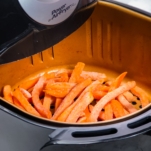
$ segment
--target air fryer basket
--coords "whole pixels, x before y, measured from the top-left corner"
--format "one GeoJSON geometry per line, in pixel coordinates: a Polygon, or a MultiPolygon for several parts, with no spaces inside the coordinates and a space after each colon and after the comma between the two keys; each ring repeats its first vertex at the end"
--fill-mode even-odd
{"type": "MultiPolygon", "coordinates": [[[[128,71],[128,78],[135,80],[135,81],[149,93],[150,93],[151,81],[151,70],[150,66],[151,60],[150,58],[151,54],[151,19],[144,15],[120,6],[110,3],[102,1],[99,1],[92,16],[79,29],[57,44],[50,48],[30,57],[0,66],[0,89],[7,84],[14,85],[19,81],[32,74],[45,69],[51,70],[64,67],[67,68],[72,68],[79,61],[86,63],[86,70],[105,72],[110,77],[115,77],[120,73],[124,71],[128,71]]],[[[3,100],[0,100],[0,109],[20,119],[35,125],[47,128],[54,129],[54,132],[49,135],[50,141],[45,145],[54,144],[87,144],[124,138],[140,134],[151,129],[151,112],[150,105],[136,113],[126,117],[111,121],[79,125],[66,123],[61,123],[35,117],[16,108],[3,100]]]]}

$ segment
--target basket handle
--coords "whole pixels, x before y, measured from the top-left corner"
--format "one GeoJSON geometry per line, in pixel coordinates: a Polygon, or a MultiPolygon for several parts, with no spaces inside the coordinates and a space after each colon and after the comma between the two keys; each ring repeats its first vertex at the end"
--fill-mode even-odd
{"type": "Polygon", "coordinates": [[[100,125],[99,127],[99,124],[85,127],[75,127],[59,128],[54,131],[49,135],[50,141],[45,144],[41,149],[42,149],[51,145],[58,144],[88,144],[102,142],[107,142],[120,139],[127,138],[138,135],[142,133],[144,133],[150,130],[151,128],[151,110],[149,110],[131,119],[128,119],[124,121],[112,124],[106,125],[100,125]]]}

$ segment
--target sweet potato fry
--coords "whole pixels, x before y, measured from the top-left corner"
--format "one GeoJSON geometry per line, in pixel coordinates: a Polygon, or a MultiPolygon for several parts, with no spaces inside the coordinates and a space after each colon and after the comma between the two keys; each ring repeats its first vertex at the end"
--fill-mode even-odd
{"type": "Polygon", "coordinates": [[[123,105],[125,109],[129,111],[131,113],[138,111],[133,107],[134,106],[130,103],[129,102],[122,94],[117,97],[117,98],[122,105],[123,105]]]}
{"type": "Polygon", "coordinates": [[[31,94],[26,90],[22,88],[19,88],[22,93],[27,99],[30,103],[32,102],[31,98],[32,98],[31,94]]]}
{"type": "Polygon", "coordinates": [[[74,102],[74,100],[83,90],[84,89],[89,85],[90,85],[92,81],[90,80],[92,79],[87,78],[89,79],[87,79],[84,81],[76,85],[68,94],[63,100],[62,102],[55,113],[54,114],[52,118],[53,120],[57,119],[60,114],[69,106],[74,102]]]}
{"type": "Polygon", "coordinates": [[[133,88],[132,87],[131,91],[133,94],[140,98],[140,99],[142,106],[143,107],[147,106],[149,104],[149,100],[146,94],[145,93],[140,87],[137,86],[133,88]]]}
{"type": "Polygon", "coordinates": [[[56,98],[55,105],[55,112],[57,110],[61,103],[63,99],[61,98],[56,98]]]}
{"type": "Polygon", "coordinates": [[[53,83],[46,85],[44,92],[47,94],[48,94],[55,97],[64,98],[76,84],[75,83],[61,82],[56,82],[54,83],[53,83]]]}
{"type": "Polygon", "coordinates": [[[135,101],[137,98],[129,91],[125,92],[124,91],[123,96],[130,102],[135,101]]]}
{"type": "Polygon", "coordinates": [[[85,93],[90,91],[93,92],[93,91],[98,84],[100,84],[100,81],[98,80],[95,81],[90,84],[90,85],[85,88],[77,99],[74,103],[79,103],[81,98],[85,93]]]}
{"type": "Polygon", "coordinates": [[[105,120],[109,120],[113,119],[113,112],[112,107],[110,101],[109,103],[105,105],[104,110],[105,108],[104,114],[105,112],[105,120]]]}
{"type": "Polygon", "coordinates": [[[61,73],[57,73],[55,77],[55,82],[68,82],[69,81],[69,77],[67,72],[63,72],[61,73]]]}
{"type": "Polygon", "coordinates": [[[125,116],[124,108],[123,107],[120,103],[120,102],[116,100],[112,100],[111,103],[111,104],[113,111],[115,117],[118,118],[124,116],[125,116]]]}
{"type": "Polygon", "coordinates": [[[110,87],[100,84],[98,84],[92,92],[93,93],[93,97],[96,99],[100,99],[104,96],[106,95],[109,90],[110,87]]]}
{"type": "Polygon", "coordinates": [[[50,110],[44,108],[39,98],[40,94],[42,91],[45,85],[46,79],[45,75],[44,77],[43,75],[36,84],[33,89],[32,94],[32,101],[34,105],[34,106],[39,113],[44,117],[49,118],[52,116],[50,110]]]}
{"type": "Polygon", "coordinates": [[[61,113],[57,119],[57,121],[60,121],[65,122],[67,118],[73,109],[75,105],[73,102],[69,107],[68,107],[61,113]]]}
{"type": "Polygon", "coordinates": [[[136,84],[135,81],[131,81],[133,82],[128,82],[116,89],[108,93],[102,98],[100,99],[94,107],[91,113],[89,119],[88,117],[88,122],[96,122],[101,110],[102,110],[105,105],[109,102],[114,99],[121,94],[133,88],[133,86],[134,88],[136,84]]]}
{"type": "Polygon", "coordinates": [[[77,104],[76,105],[73,109],[70,114],[66,120],[66,122],[70,122],[73,123],[77,121],[80,116],[80,115],[86,108],[93,100],[94,99],[92,93],[90,92],[86,92],[85,95],[83,95],[82,99],[81,97],[81,102],[77,104]]]}
{"type": "Polygon", "coordinates": [[[82,116],[84,117],[80,117],[77,121],[76,123],[84,123],[86,120],[86,116],[82,116]]]}
{"type": "MultiPolygon", "coordinates": [[[[62,119],[60,118],[64,119],[62,121],[64,120],[65,121],[73,108],[75,108],[73,107],[77,105],[75,104],[79,104],[81,101],[81,97],[82,99],[83,95],[86,95],[84,94],[91,91],[99,84],[101,83],[99,81],[95,81],[93,82],[83,90],[83,91],[80,95],[75,102],[73,102],[72,106],[67,108],[60,116],[58,119],[62,119]],[[66,113],[66,117],[65,115],[66,113]]],[[[91,105],[89,105],[88,108],[88,109],[91,113],[93,106],[91,105]]],[[[89,116],[87,115],[86,115],[87,117],[89,116]]]]}
{"type": "Polygon", "coordinates": [[[52,96],[51,96],[47,94],[45,94],[43,101],[43,107],[48,110],[50,110],[50,107],[53,101],[53,100],[52,96]]]}
{"type": "Polygon", "coordinates": [[[18,100],[14,97],[13,96],[13,101],[14,105],[15,105],[19,108],[25,111],[24,107],[22,106],[18,100]]]}
{"type": "Polygon", "coordinates": [[[5,100],[11,103],[13,103],[12,92],[11,86],[9,85],[5,85],[3,88],[3,92],[4,98],[5,100]]]}
{"type": "Polygon", "coordinates": [[[27,90],[33,87],[38,81],[40,77],[38,77],[40,76],[36,77],[32,79],[27,80],[20,84],[19,87],[24,89],[27,90]]]}
{"type": "Polygon", "coordinates": [[[115,80],[116,81],[113,81],[110,87],[110,90],[108,91],[111,91],[120,86],[121,83],[125,76],[126,76],[127,72],[124,72],[118,76],[115,80]]]}
{"type": "Polygon", "coordinates": [[[93,97],[96,99],[100,99],[108,93],[103,91],[98,90],[94,90],[93,93],[93,97]]]}
{"type": "Polygon", "coordinates": [[[40,115],[31,105],[28,101],[27,98],[25,98],[23,94],[21,92],[19,88],[18,88],[13,92],[13,96],[17,99],[27,112],[28,112],[36,116],[40,116],[40,115]]]}
{"type": "Polygon", "coordinates": [[[51,72],[49,73],[44,73],[44,75],[43,75],[47,81],[51,79],[54,79],[56,74],[56,72],[51,72]]]}
{"type": "Polygon", "coordinates": [[[99,120],[104,121],[105,119],[105,112],[101,111],[98,118],[99,120]]]}
{"type": "Polygon", "coordinates": [[[85,66],[85,64],[81,62],[78,62],[75,67],[73,71],[69,80],[70,83],[77,83],[83,70],[85,66]]]}
{"type": "Polygon", "coordinates": [[[129,115],[130,114],[124,107],[124,111],[125,115],[129,115]]]}
{"type": "Polygon", "coordinates": [[[93,80],[93,81],[102,79],[106,78],[106,75],[103,73],[96,72],[82,71],[81,75],[79,75],[85,79],[90,78],[93,80]]]}

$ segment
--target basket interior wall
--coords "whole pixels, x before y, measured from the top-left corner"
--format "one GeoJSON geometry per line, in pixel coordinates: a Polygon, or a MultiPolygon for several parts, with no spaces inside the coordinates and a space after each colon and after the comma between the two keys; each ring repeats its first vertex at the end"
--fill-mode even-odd
{"type": "Polygon", "coordinates": [[[73,33],[57,44],[50,48],[30,57],[17,61],[13,62],[9,64],[5,64],[0,66],[0,90],[6,84],[14,85],[18,81],[22,79],[30,74],[45,68],[60,66],[65,65],[76,64],[79,60],[87,64],[100,67],[120,73],[124,71],[128,71],[128,76],[146,85],[151,86],[151,66],[150,68],[151,60],[151,19],[148,17],[122,7],[106,2],[99,1],[93,13],[86,23],[81,26],[77,31],[73,33]]]}

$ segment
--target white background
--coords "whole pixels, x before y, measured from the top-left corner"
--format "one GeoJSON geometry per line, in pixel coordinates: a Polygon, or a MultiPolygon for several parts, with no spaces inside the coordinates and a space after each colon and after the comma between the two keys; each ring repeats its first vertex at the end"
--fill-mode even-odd
{"type": "Polygon", "coordinates": [[[151,0],[113,0],[116,1],[128,4],[129,5],[139,8],[148,12],[151,13],[151,0]]]}

